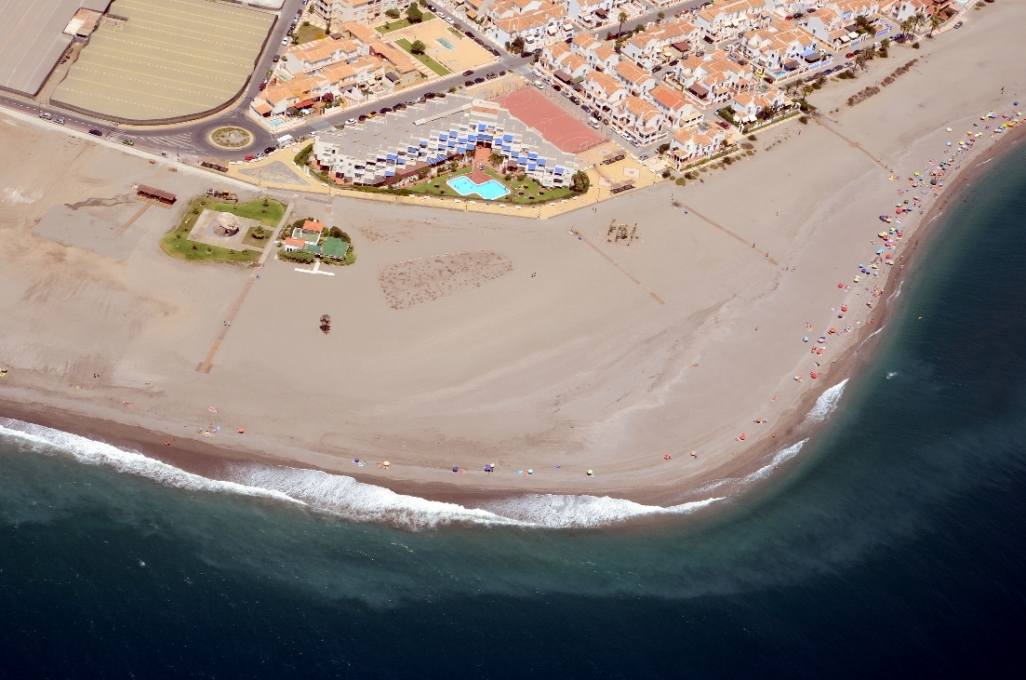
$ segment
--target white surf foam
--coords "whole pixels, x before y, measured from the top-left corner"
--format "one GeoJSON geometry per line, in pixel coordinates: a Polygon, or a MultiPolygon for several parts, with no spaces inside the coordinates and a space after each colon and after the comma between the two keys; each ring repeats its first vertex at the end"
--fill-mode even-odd
{"type": "Polygon", "coordinates": [[[573,529],[604,526],[626,522],[631,519],[664,515],[680,515],[697,511],[723,499],[721,496],[667,507],[645,505],[624,499],[578,495],[529,494],[489,504],[489,508],[498,514],[531,524],[550,528],[573,529]]]}
{"type": "Polygon", "coordinates": [[[526,496],[498,502],[488,509],[477,509],[395,493],[389,489],[359,482],[349,476],[328,474],[321,471],[240,463],[232,467],[229,480],[215,480],[191,473],[141,454],[58,430],[11,419],[0,419],[0,433],[37,445],[40,452],[48,454],[63,453],[82,463],[107,467],[122,473],[137,475],[172,487],[208,493],[226,493],[263,498],[295,504],[356,521],[380,521],[412,529],[459,523],[547,528],[586,528],[621,523],[637,517],[682,514],[698,510],[722,499],[713,498],[667,507],[644,505],[622,499],[588,496],[526,496]]]}
{"type": "Polygon", "coordinates": [[[835,411],[849,379],[845,379],[823,392],[817,400],[815,404],[805,418],[805,423],[819,423],[824,421],[829,415],[835,411]]]}
{"type": "Polygon", "coordinates": [[[301,502],[274,490],[246,486],[230,482],[215,480],[187,472],[173,466],[135,452],[122,450],[114,446],[58,430],[11,419],[0,419],[0,433],[39,445],[45,454],[49,448],[68,455],[82,463],[109,467],[119,472],[138,475],[171,487],[208,492],[228,492],[241,495],[256,496],[293,503],[301,502]]]}

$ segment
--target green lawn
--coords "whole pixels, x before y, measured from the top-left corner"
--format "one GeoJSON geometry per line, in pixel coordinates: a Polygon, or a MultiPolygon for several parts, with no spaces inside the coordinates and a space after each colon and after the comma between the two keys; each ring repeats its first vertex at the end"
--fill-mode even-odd
{"type": "MultiPolygon", "coordinates": [[[[276,201],[267,199],[268,205],[264,207],[262,198],[245,204],[218,203],[206,198],[196,198],[190,204],[180,224],[165,235],[160,244],[162,248],[168,255],[191,261],[207,261],[237,263],[250,263],[258,260],[262,252],[247,249],[233,250],[191,241],[187,238],[204,208],[233,213],[240,216],[258,220],[266,227],[274,229],[284,214],[285,206],[276,201]]],[[[252,238],[247,234],[244,244],[251,242],[259,247],[260,242],[252,238]]],[[[266,239],[263,244],[269,243],[271,239],[266,239]]]]}
{"type": "MultiPolygon", "coordinates": [[[[383,25],[377,26],[375,30],[383,34],[405,28],[411,25],[408,19],[404,17],[397,20],[389,20],[383,25]]],[[[435,15],[427,11],[422,11],[423,20],[421,23],[428,21],[435,18],[435,15]]]]}
{"type": "Polygon", "coordinates": [[[435,60],[425,54],[418,55],[411,53],[412,43],[408,40],[404,38],[396,41],[396,44],[409,53],[435,73],[441,76],[449,75],[451,72],[435,60]]]}
{"type": "Polygon", "coordinates": [[[297,37],[297,44],[302,44],[326,37],[324,29],[313,25],[309,25],[305,26],[301,26],[296,30],[295,34],[297,37]]]}
{"type": "MultiPolygon", "coordinates": [[[[536,204],[570,197],[574,193],[568,188],[558,188],[546,189],[530,178],[519,181],[515,179],[511,182],[507,182],[504,176],[491,168],[487,168],[484,172],[508,188],[511,193],[493,202],[508,202],[516,204],[536,204]]],[[[433,178],[409,188],[410,192],[425,194],[462,198],[459,194],[446,184],[446,181],[471,172],[471,167],[459,169],[456,173],[447,173],[442,176],[433,178]]],[[[477,196],[473,195],[466,198],[470,200],[484,200],[477,196]]]]}
{"type": "Polygon", "coordinates": [[[204,199],[199,199],[201,207],[207,208],[222,212],[229,212],[245,218],[258,220],[263,226],[273,229],[281,221],[286,207],[277,201],[266,198],[267,206],[263,205],[265,199],[259,199],[243,204],[221,203],[212,203],[204,199]]]}

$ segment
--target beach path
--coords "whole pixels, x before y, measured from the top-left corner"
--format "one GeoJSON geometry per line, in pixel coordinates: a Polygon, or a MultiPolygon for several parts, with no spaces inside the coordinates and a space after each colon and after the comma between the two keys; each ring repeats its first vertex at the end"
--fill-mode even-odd
{"type": "MultiPolygon", "coordinates": [[[[213,366],[213,361],[223,341],[231,327],[231,323],[241,308],[257,277],[273,248],[267,247],[248,278],[245,284],[215,340],[203,362],[199,364],[196,370],[202,373],[210,373],[213,366]]],[[[269,240],[272,244],[276,240],[281,229],[286,225],[298,198],[294,194],[280,222],[269,240]]]]}

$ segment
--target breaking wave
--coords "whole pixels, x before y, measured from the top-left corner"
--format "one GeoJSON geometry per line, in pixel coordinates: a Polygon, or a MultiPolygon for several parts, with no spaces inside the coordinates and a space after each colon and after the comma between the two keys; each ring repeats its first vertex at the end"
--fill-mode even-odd
{"type": "MultiPolygon", "coordinates": [[[[100,466],[142,477],[175,488],[207,493],[224,493],[279,501],[353,521],[382,522],[408,529],[427,529],[454,524],[555,529],[588,529],[624,523],[633,519],[682,515],[702,510],[766,478],[775,467],[797,455],[808,440],[802,440],[775,453],[766,464],[747,476],[716,481],[697,490],[700,494],[720,489],[717,495],[670,506],[647,505],[620,498],[579,495],[528,494],[487,502],[484,507],[474,508],[397,493],[386,488],[357,481],[351,477],[314,470],[258,464],[234,464],[229,468],[228,479],[220,480],[197,475],[142,454],[58,430],[11,419],[0,419],[0,434],[25,441],[43,453],[63,453],[81,463],[100,466]]],[[[822,394],[810,416],[822,420],[834,409],[844,386],[844,381],[822,394]]]]}
{"type": "Polygon", "coordinates": [[[829,415],[835,411],[849,379],[846,378],[822,393],[806,417],[804,422],[813,424],[823,422],[829,415]]]}

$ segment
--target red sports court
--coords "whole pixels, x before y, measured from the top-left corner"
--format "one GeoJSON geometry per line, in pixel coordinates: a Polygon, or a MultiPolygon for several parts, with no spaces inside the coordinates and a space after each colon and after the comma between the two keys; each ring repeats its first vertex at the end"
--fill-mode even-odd
{"type": "Polygon", "coordinates": [[[569,153],[580,153],[604,141],[602,136],[549,100],[535,89],[525,88],[496,100],[513,115],[531,127],[539,131],[545,139],[563,151],[569,153]]]}

